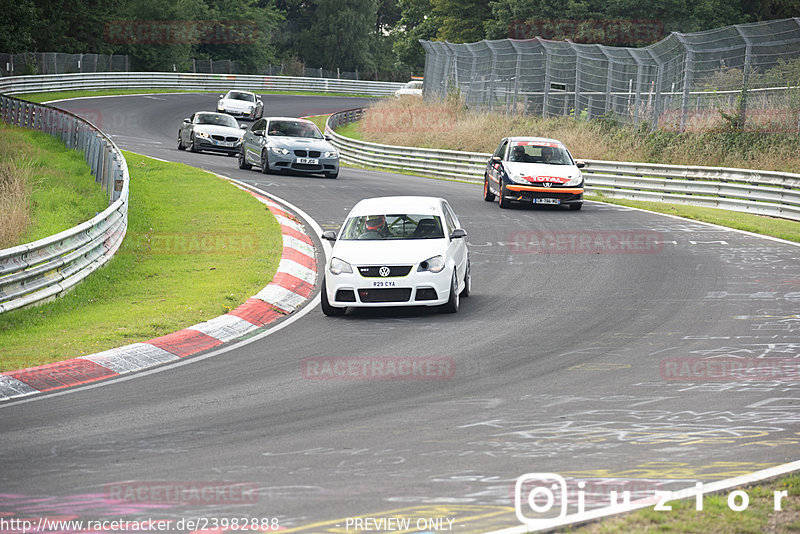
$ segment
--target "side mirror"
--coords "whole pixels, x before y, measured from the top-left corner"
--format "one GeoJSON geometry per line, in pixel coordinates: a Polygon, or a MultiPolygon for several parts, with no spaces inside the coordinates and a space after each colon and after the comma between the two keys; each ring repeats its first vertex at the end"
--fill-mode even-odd
{"type": "Polygon", "coordinates": [[[580,168],[584,168],[586,166],[585,162],[581,161],[577,160],[579,161],[576,161],[576,167],[580,168]]]}
{"type": "Polygon", "coordinates": [[[264,131],[262,130],[254,130],[252,131],[253,135],[263,137],[264,135],[264,131]]]}
{"type": "Polygon", "coordinates": [[[323,136],[326,141],[332,141],[332,136],[328,134],[324,134],[324,136],[323,136]]]}
{"type": "Polygon", "coordinates": [[[456,239],[463,238],[467,237],[467,233],[464,229],[458,228],[454,230],[450,236],[450,239],[456,239]]]}
{"type": "Polygon", "coordinates": [[[329,230],[328,231],[324,231],[321,238],[329,241],[336,241],[337,235],[335,231],[329,230]]]}
{"type": "Polygon", "coordinates": [[[184,118],[183,121],[183,123],[189,123],[192,121],[188,118],[184,118]]]}
{"type": "Polygon", "coordinates": [[[219,98],[222,99],[224,98],[224,95],[219,95],[219,98]]]}
{"type": "Polygon", "coordinates": [[[501,162],[502,160],[503,159],[499,156],[493,156],[491,159],[491,161],[496,162],[501,162]]]}
{"type": "Polygon", "coordinates": [[[246,125],[240,125],[240,128],[245,130],[249,127],[246,125]]]}

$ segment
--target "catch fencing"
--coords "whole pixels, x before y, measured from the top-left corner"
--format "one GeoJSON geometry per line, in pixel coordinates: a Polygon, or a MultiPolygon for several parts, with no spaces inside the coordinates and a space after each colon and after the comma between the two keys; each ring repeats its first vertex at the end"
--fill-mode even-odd
{"type": "Polygon", "coordinates": [[[389,96],[404,85],[398,82],[380,82],[361,80],[275,76],[240,75],[228,74],[123,72],[110,74],[99,73],[95,74],[80,73],[49,76],[21,76],[0,78],[0,93],[11,94],[73,90],[130,89],[166,89],[223,92],[232,89],[239,89],[256,91],[329,92],[377,96],[389,96]]]}
{"type": "Polygon", "coordinates": [[[110,72],[128,71],[130,66],[129,56],[125,55],[50,53],[26,53],[14,54],[0,53],[0,76],[47,74],[110,72]]]}
{"type": "Polygon", "coordinates": [[[125,158],[113,142],[92,124],[68,112],[45,105],[30,103],[0,94],[0,118],[4,123],[45,132],[64,141],[65,146],[82,151],[96,180],[109,195],[109,207],[93,218],[77,226],[46,238],[0,251],[0,313],[51,299],[68,290],[108,261],[122,243],[127,227],[129,180],[125,158]]]}
{"type": "Polygon", "coordinates": [[[603,116],[635,125],[645,122],[654,128],[683,131],[713,128],[800,133],[800,17],[732,26],[696,33],[673,33],[660,41],[642,48],[628,48],[548,40],[530,34],[531,39],[485,40],[477,43],[459,44],[437,41],[420,41],[426,52],[425,79],[425,97],[440,99],[455,91],[471,108],[540,115],[544,117],[572,116],[578,119],[590,119],[603,116]]]}
{"type": "MultiPolygon", "coordinates": [[[[741,169],[670,165],[591,160],[582,160],[587,164],[583,170],[586,191],[610,197],[682,204],[724,209],[800,221],[800,174],[741,169]]],[[[416,174],[483,183],[486,166],[491,154],[384,145],[352,139],[336,133],[336,128],[361,119],[366,111],[362,109],[353,109],[334,114],[327,121],[326,130],[340,154],[341,160],[346,163],[392,171],[412,172],[416,174]]]]}

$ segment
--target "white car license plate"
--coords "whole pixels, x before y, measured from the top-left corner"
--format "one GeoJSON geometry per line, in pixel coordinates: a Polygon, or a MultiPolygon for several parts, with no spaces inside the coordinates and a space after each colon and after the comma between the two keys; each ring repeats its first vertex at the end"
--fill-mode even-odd
{"type": "Polygon", "coordinates": [[[560,199],[550,198],[535,198],[533,203],[544,204],[560,204],[560,199]]]}
{"type": "Polygon", "coordinates": [[[234,144],[233,142],[221,141],[215,141],[215,144],[219,146],[230,147],[234,146],[234,144]]]}
{"type": "Polygon", "coordinates": [[[393,287],[395,286],[395,282],[393,281],[374,281],[373,283],[373,287],[393,287]]]}
{"type": "Polygon", "coordinates": [[[319,159],[305,158],[297,158],[297,163],[301,164],[305,164],[316,165],[319,163],[319,159]]]}

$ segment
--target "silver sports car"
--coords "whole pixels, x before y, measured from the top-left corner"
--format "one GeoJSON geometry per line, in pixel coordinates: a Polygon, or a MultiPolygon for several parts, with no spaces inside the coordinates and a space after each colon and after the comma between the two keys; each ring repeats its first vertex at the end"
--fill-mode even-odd
{"type": "Polygon", "coordinates": [[[237,154],[240,150],[245,126],[240,127],[236,119],[228,115],[214,112],[196,112],[189,118],[184,119],[178,133],[178,149],[183,150],[187,148],[192,152],[207,151],[223,152],[232,155],[237,154]]]}
{"type": "Polygon", "coordinates": [[[217,111],[246,119],[254,120],[263,116],[263,102],[258,96],[251,92],[236,90],[232,90],[224,95],[220,95],[220,99],[217,104],[217,111]]]}
{"type": "Polygon", "coordinates": [[[323,174],[329,178],[337,178],[339,170],[339,153],[329,142],[330,138],[323,135],[313,122],[304,119],[285,117],[270,117],[257,120],[245,134],[239,154],[239,169],[249,169],[253,166],[258,166],[263,173],[286,171],[307,174],[323,174]]]}

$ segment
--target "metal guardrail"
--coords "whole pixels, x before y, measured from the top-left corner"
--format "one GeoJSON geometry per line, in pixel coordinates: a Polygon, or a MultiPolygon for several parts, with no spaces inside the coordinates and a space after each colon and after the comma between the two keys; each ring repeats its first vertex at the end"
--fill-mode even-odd
{"type": "Polygon", "coordinates": [[[129,177],[125,158],[113,142],[92,124],[70,113],[45,105],[30,103],[0,94],[0,118],[5,123],[42,131],[62,140],[69,147],[83,152],[95,178],[109,195],[109,207],[93,218],[77,226],[46,238],[0,251],[0,313],[51,299],[69,289],[108,261],[120,246],[126,232],[129,189],[129,177]]]}
{"type": "MultiPolygon", "coordinates": [[[[583,160],[587,164],[583,170],[587,191],[617,198],[676,203],[745,212],[800,221],[800,174],[741,169],[637,163],[594,160],[583,160]]],[[[356,165],[375,167],[388,170],[409,171],[417,174],[482,183],[486,164],[491,154],[386,145],[361,141],[342,136],[333,131],[338,127],[361,119],[366,110],[362,108],[335,113],[326,122],[326,132],[331,136],[343,162],[356,165]]]]}
{"type": "Polygon", "coordinates": [[[0,93],[11,94],[73,90],[124,89],[151,88],[212,91],[226,91],[232,89],[243,89],[255,91],[328,92],[382,96],[391,95],[405,84],[397,82],[379,82],[360,80],[272,76],[190,73],[114,72],[116,73],[82,73],[51,75],[20,76],[0,78],[0,93]]]}

